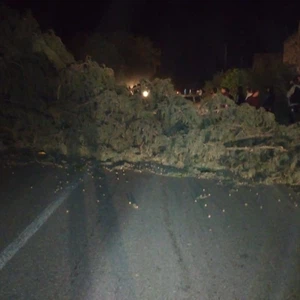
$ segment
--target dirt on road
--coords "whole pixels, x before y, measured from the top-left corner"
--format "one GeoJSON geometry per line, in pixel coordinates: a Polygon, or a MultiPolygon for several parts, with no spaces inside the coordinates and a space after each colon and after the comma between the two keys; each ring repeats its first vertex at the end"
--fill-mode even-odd
{"type": "Polygon", "coordinates": [[[0,299],[73,299],[164,300],[168,299],[215,300],[283,300],[300,299],[300,221],[299,200],[295,191],[283,186],[236,186],[216,180],[204,180],[192,178],[172,178],[139,171],[120,170],[109,170],[90,162],[79,163],[65,162],[46,164],[40,161],[22,165],[11,161],[0,168],[0,261],[2,265],[0,272],[0,299]]]}

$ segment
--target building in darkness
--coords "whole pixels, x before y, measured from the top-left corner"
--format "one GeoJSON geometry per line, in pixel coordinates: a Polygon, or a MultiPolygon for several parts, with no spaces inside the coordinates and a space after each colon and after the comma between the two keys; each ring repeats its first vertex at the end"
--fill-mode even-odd
{"type": "Polygon", "coordinates": [[[258,71],[270,70],[278,65],[282,64],[283,58],[283,57],[282,53],[255,53],[253,57],[253,70],[258,71]]]}
{"type": "Polygon", "coordinates": [[[296,68],[299,73],[300,71],[300,23],[299,21],[298,31],[294,34],[285,40],[284,45],[283,58],[283,62],[296,68]]]}

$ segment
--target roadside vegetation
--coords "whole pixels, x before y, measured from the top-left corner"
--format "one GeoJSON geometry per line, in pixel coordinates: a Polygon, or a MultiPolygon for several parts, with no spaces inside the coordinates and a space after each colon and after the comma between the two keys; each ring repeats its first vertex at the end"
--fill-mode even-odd
{"type": "MultiPolygon", "coordinates": [[[[276,183],[300,185],[300,123],[289,126],[280,125],[275,119],[274,115],[261,108],[257,110],[247,104],[239,106],[221,95],[214,98],[206,97],[198,108],[177,94],[170,79],[141,80],[140,84],[151,92],[146,98],[140,93],[132,95],[127,88],[116,80],[114,71],[104,65],[100,65],[89,56],[82,60],[76,60],[53,31],[41,32],[39,25],[30,13],[21,14],[2,5],[0,12],[1,20],[0,29],[1,56],[0,61],[0,139],[4,149],[29,149],[49,153],[57,153],[70,157],[80,157],[95,159],[107,165],[136,164],[152,164],[164,166],[168,174],[176,176],[218,177],[234,176],[238,182],[249,181],[269,184],[276,183]]],[[[247,81],[249,73],[235,70],[233,74],[228,73],[225,77],[220,76],[220,80],[233,90],[241,83],[236,78],[247,81]]]]}

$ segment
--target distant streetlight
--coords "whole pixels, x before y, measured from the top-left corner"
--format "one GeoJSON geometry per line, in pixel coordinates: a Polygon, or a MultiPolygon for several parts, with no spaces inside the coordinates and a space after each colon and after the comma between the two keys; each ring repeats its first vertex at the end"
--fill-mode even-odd
{"type": "Polygon", "coordinates": [[[143,97],[146,97],[144,98],[148,97],[149,93],[149,92],[145,90],[145,91],[142,92],[143,97]]]}

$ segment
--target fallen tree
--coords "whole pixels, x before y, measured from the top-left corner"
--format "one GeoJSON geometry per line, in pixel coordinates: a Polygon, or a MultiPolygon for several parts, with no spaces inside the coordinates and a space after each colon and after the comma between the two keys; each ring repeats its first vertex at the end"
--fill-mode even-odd
{"type": "MultiPolygon", "coordinates": [[[[150,96],[144,99],[141,94],[130,95],[126,88],[116,84],[112,70],[101,66],[88,57],[83,61],[76,61],[67,51],[58,37],[52,32],[45,34],[40,31],[37,25],[31,26],[21,39],[26,47],[27,51],[17,51],[21,47],[19,35],[5,34],[8,23],[2,22],[0,30],[10,48],[2,55],[1,62],[6,71],[1,73],[1,93],[0,136],[6,146],[31,149],[35,151],[42,150],[48,153],[60,153],[70,157],[77,156],[96,159],[104,163],[114,165],[128,163],[133,165],[139,163],[162,165],[174,175],[180,169],[180,175],[209,177],[216,176],[234,176],[238,181],[249,180],[266,184],[277,183],[300,185],[299,124],[287,127],[279,125],[272,114],[261,109],[257,110],[247,104],[238,107],[230,100],[221,96],[203,99],[199,110],[176,93],[169,79],[164,80],[142,81],[141,85],[150,90],[150,96]],[[9,80],[5,77],[7,73],[12,75],[9,80]]],[[[14,28],[24,28],[24,17],[10,10],[1,14],[9,19],[9,24],[20,24],[14,28]]],[[[26,16],[32,19],[29,24],[35,24],[32,16],[26,16]]]]}

